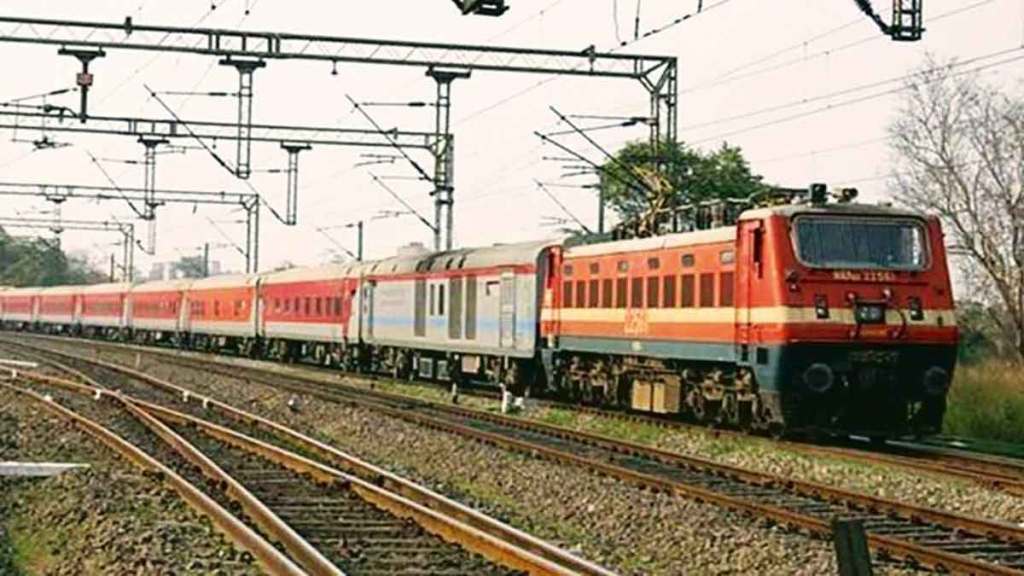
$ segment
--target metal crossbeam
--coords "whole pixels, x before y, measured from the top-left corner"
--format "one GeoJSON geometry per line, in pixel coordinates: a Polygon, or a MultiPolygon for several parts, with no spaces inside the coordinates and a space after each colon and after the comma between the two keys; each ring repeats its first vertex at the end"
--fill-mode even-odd
{"type": "MultiPolygon", "coordinates": [[[[0,129],[29,130],[86,134],[99,134],[135,137],[155,137],[173,139],[198,137],[205,141],[237,141],[239,137],[237,123],[128,117],[89,116],[86,123],[79,123],[75,112],[62,108],[52,108],[46,112],[31,112],[0,109],[0,129]],[[196,136],[190,134],[186,126],[192,129],[196,136]]],[[[394,146],[386,136],[375,130],[340,128],[254,124],[248,136],[251,141],[277,144],[290,143],[304,143],[313,145],[392,148],[394,146]]],[[[392,129],[386,132],[403,148],[433,150],[435,139],[434,133],[392,129]]]]}
{"type": "MultiPolygon", "coordinates": [[[[0,228],[44,229],[49,230],[59,237],[65,230],[70,230],[94,232],[118,232],[123,236],[122,247],[122,261],[123,279],[128,282],[133,281],[134,271],[135,229],[134,224],[128,222],[73,220],[13,217],[0,217],[0,228]]],[[[113,269],[110,276],[113,282],[113,269]]]]}
{"type": "Polygon", "coordinates": [[[259,260],[259,233],[261,200],[257,194],[210,191],[196,191],[155,189],[150,191],[143,188],[110,187],[70,184],[7,182],[0,182],[0,196],[31,197],[41,197],[58,205],[69,200],[143,202],[150,198],[156,205],[175,204],[239,206],[246,210],[246,246],[245,250],[246,268],[248,272],[258,272],[259,260]]]}
{"type": "Polygon", "coordinates": [[[661,68],[675,66],[675,57],[601,53],[591,49],[568,51],[455,44],[296,34],[277,32],[137,25],[130,17],[120,23],[5,17],[0,17],[0,41],[81,47],[172,52],[231,57],[349,62],[411,66],[459,67],[464,69],[632,78],[641,79],[661,68]]]}

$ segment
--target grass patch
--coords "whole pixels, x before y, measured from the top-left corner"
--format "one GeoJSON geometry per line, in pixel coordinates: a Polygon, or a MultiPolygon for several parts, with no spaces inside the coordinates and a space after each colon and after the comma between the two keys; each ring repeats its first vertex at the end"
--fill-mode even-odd
{"type": "Polygon", "coordinates": [[[981,363],[958,367],[954,383],[950,391],[944,426],[944,433],[955,436],[1015,443],[1024,443],[1024,367],[1007,362],[987,361],[981,363]]]}

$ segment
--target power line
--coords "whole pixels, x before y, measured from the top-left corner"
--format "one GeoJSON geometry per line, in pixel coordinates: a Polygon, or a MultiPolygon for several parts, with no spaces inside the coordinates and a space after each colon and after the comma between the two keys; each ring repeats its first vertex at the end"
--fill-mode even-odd
{"type": "MultiPolygon", "coordinates": [[[[831,56],[849,49],[869,43],[885,39],[887,37],[872,33],[872,34],[834,48],[825,49],[811,54],[788,60],[742,74],[721,76],[708,82],[681,89],[680,95],[690,94],[729,84],[741,80],[759,76],[822,57],[831,56]]],[[[981,0],[972,4],[955,9],[935,16],[929,19],[932,23],[961,14],[991,3],[996,0],[981,0]]],[[[815,41],[851,26],[852,22],[839,27],[828,33],[812,37],[808,42],[815,41]]],[[[771,58],[764,58],[757,62],[745,64],[731,72],[735,72],[771,58]]],[[[780,51],[770,57],[788,52],[792,49],[802,47],[802,43],[780,51]]]]}
{"type": "Polygon", "coordinates": [[[858,85],[827,93],[784,103],[734,115],[680,127],[681,130],[692,130],[748,118],[837,97],[906,80],[916,76],[925,75],[946,68],[953,69],[998,57],[1022,50],[1024,46],[1017,46],[977,56],[950,64],[944,64],[928,69],[900,75],[877,81],[858,85]]]}
{"type": "MultiPolygon", "coordinates": [[[[723,139],[736,135],[784,123],[855,104],[875,99],[907,90],[906,86],[898,87],[852,99],[784,117],[723,133],[710,137],[691,141],[690,144],[699,144],[723,139]]],[[[956,75],[971,73],[1011,63],[1024,59],[1024,55],[1019,55],[1012,58],[966,70],[958,71],[956,75]]],[[[1024,49],[1022,46],[1016,50],[1024,49]]]]}

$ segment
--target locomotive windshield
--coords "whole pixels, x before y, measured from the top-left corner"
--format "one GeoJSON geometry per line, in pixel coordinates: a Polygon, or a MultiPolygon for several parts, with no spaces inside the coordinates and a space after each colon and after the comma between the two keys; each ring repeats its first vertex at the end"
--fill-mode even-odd
{"type": "Polygon", "coordinates": [[[795,241],[798,257],[806,266],[826,268],[910,270],[923,269],[927,264],[926,232],[921,223],[915,220],[867,217],[808,216],[798,216],[794,221],[795,231],[795,241]]]}

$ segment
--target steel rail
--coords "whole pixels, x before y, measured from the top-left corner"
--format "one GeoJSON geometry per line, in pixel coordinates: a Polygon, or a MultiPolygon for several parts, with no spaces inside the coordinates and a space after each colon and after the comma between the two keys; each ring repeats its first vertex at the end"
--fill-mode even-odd
{"type": "Polygon", "coordinates": [[[164,482],[176,491],[188,505],[199,514],[209,518],[214,526],[232,542],[250,553],[269,574],[285,576],[301,576],[307,573],[252,529],[227,511],[219,504],[170,468],[100,424],[40,395],[36,392],[1,382],[0,386],[32,400],[58,416],[68,420],[142,470],[158,473],[164,482]]]}
{"type": "MultiPolygon", "coordinates": [[[[236,378],[241,370],[266,378],[271,374],[275,380],[263,382],[279,388],[311,395],[327,400],[365,406],[398,418],[518,450],[588,467],[651,487],[669,490],[737,509],[748,511],[820,533],[827,528],[823,519],[728,495],[680,481],[638,472],[608,458],[598,460],[581,456],[570,449],[538,441],[518,439],[510,431],[530,432],[580,445],[576,449],[598,448],[611,454],[643,459],[681,469],[693,469],[762,489],[768,489],[841,507],[884,523],[890,519],[904,523],[896,531],[929,527],[922,522],[928,522],[954,536],[964,533],[982,539],[999,539],[987,547],[998,549],[1012,543],[1012,548],[1000,552],[1013,558],[1024,557],[1024,529],[1009,524],[973,518],[860,494],[820,484],[777,477],[624,442],[611,438],[418,400],[403,396],[342,385],[329,379],[283,373],[279,370],[232,364],[213,359],[186,358],[178,354],[160,353],[165,357],[209,371],[213,365],[230,366],[236,378]],[[506,431],[481,430],[480,422],[506,431]],[[474,425],[452,422],[452,418],[460,419],[474,425]]],[[[965,573],[1020,574],[1017,570],[963,554],[916,544],[907,538],[876,533],[869,528],[868,540],[875,550],[942,569],[965,573]]]]}
{"type": "Polygon", "coordinates": [[[333,564],[251,493],[244,485],[227,473],[208,457],[158,419],[139,407],[137,402],[131,398],[102,386],[92,386],[63,380],[25,371],[21,376],[27,380],[62,388],[86,396],[98,399],[104,396],[110,397],[189,462],[199,468],[207,478],[221,486],[223,490],[259,528],[279,542],[294,559],[311,575],[344,576],[343,572],[333,564]]]}
{"type": "MultiPolygon", "coordinates": [[[[46,349],[47,353],[61,355],[116,371],[145,382],[234,419],[253,425],[291,441],[340,465],[354,476],[331,469],[321,464],[296,456],[300,472],[312,473],[322,480],[338,480],[338,474],[343,474],[345,482],[354,482],[362,494],[385,509],[414,516],[415,520],[428,531],[475,551],[494,561],[535,574],[578,574],[598,576],[613,576],[613,572],[487,516],[479,512],[279,424],[138,371],[118,365],[46,349]],[[394,493],[393,499],[387,495],[387,490],[394,493]]],[[[240,435],[230,430],[155,404],[124,397],[144,410],[158,413],[168,418],[197,425],[228,441],[240,435]]],[[[37,374],[25,374],[26,378],[75,390],[81,394],[92,395],[99,386],[94,379],[75,368],[47,359],[49,363],[90,383],[83,385],[37,374]]],[[[256,441],[250,444],[276,459],[284,451],[274,446],[256,441]]]]}

